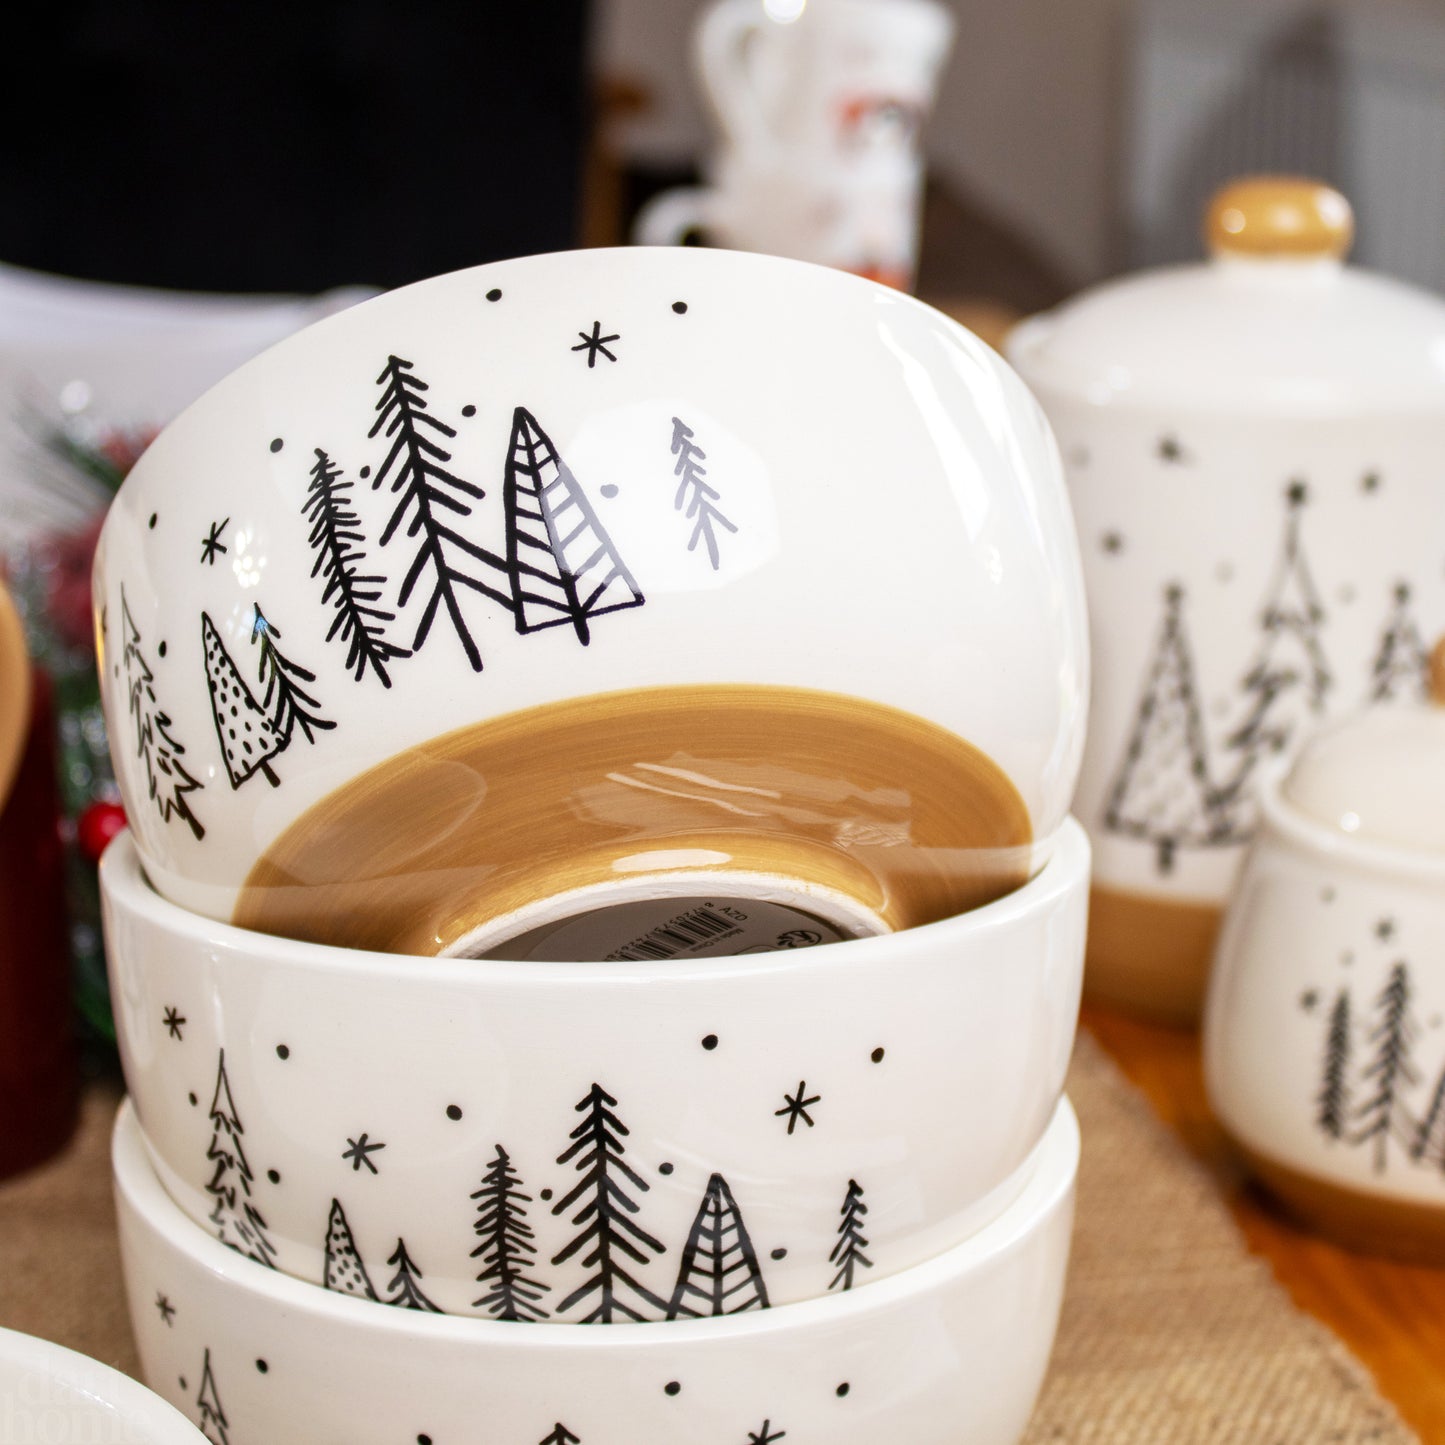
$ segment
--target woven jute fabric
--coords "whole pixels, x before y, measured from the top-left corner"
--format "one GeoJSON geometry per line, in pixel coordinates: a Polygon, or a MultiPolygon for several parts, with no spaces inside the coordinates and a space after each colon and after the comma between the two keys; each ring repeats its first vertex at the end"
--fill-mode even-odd
{"type": "MultiPolygon", "coordinates": [[[[1367,1373],[1325,1329],[1293,1307],[1263,1262],[1249,1254],[1216,1188],[1087,1034],[1079,1042],[1069,1087],[1085,1136],[1074,1246],[1063,1316],[1051,1369],[1025,1445],[1402,1445],[1415,1439],[1376,1391],[1367,1373]]],[[[115,1086],[91,1085],[75,1140],[60,1159],[0,1186],[0,1325],[57,1341],[132,1373],[138,1368],[121,1284],[108,1163],[108,1132],[120,1094],[115,1086]]]]}
{"type": "Polygon", "coordinates": [[[1378,1392],[1368,1372],[1323,1326],[1294,1307],[1264,1261],[1249,1253],[1213,1179],[1188,1154],[1088,1034],[1082,1034],[1068,1083],[1084,1135],[1074,1240],[1064,1307],[1050,1373],[1024,1445],[1404,1445],[1417,1439],[1378,1392]]]}

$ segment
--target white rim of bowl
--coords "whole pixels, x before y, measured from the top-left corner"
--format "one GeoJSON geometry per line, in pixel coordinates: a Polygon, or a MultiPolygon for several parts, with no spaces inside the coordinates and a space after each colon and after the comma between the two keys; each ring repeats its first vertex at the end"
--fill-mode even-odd
{"type": "Polygon", "coordinates": [[[140,918],[169,935],[202,941],[206,947],[251,955],[283,956],[288,968],[393,976],[442,982],[485,981],[490,985],[570,986],[580,983],[677,982],[780,974],[799,976],[870,965],[881,950],[883,962],[904,945],[947,950],[957,934],[968,934],[971,943],[1006,930],[1022,917],[1042,912],[1073,891],[1088,887],[1090,846],[1082,826],[1070,816],[1055,831],[1053,852],[1038,872],[1019,887],[992,902],[939,921],[889,933],[801,949],[751,955],[720,955],[692,960],[596,962],[519,961],[385,953],[316,944],[247,930],[187,910],[161,896],[146,878],[139,850],[129,829],[118,836],[103,855],[100,867],[102,891],[112,907],[140,918]]]}
{"type": "Polygon", "coordinates": [[[1022,1246],[1067,1202],[1074,1188],[1080,1156],[1080,1129],[1071,1102],[1063,1097],[1036,1152],[1037,1166],[1019,1196],[993,1222],[933,1259],[842,1294],[787,1303],[756,1312],[681,1321],[626,1322],[607,1325],[549,1322],[533,1328],[474,1316],[430,1315],[336,1293],[268,1268],[235,1252],[200,1229],[167,1195],[149,1161],[131,1100],[122,1101],[112,1133],[112,1160],[116,1189],[151,1232],[225,1286],[266,1298],[291,1313],[335,1321],[356,1328],[376,1328],[428,1339],[561,1350],[630,1348],[646,1344],[699,1348],[711,1342],[819,1326],[826,1327],[921,1297],[1022,1246]]]}
{"type": "Polygon", "coordinates": [[[1259,792],[1261,807],[1269,824],[1296,846],[1351,867],[1360,868],[1384,877],[1414,882],[1445,883],[1445,856],[1352,836],[1303,812],[1285,797],[1284,788],[1288,774],[1281,773],[1264,781],[1259,792]]]}
{"type": "Polygon", "coordinates": [[[191,1422],[164,1399],[129,1376],[89,1356],[35,1336],[0,1327],[0,1377],[5,1367],[14,1365],[29,1376],[58,1383],[78,1396],[87,1396],[122,1417],[121,1423],[135,1425],[145,1439],[157,1445],[195,1445],[204,1438],[191,1422]]]}

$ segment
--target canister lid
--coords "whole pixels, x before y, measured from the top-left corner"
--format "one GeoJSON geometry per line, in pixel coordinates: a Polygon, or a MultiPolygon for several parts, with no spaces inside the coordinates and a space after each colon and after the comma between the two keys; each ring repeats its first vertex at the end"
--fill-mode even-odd
{"type": "Polygon", "coordinates": [[[1421,704],[1376,707],[1320,731],[1303,748],[1283,784],[1284,799],[1311,819],[1358,839],[1445,856],[1445,642],[1443,638],[1431,654],[1429,699],[1421,704]]]}
{"type": "Polygon", "coordinates": [[[1375,412],[1445,411],[1445,301],[1429,292],[1344,263],[1354,231],[1350,205],[1340,193],[1318,182],[1296,177],[1262,176],[1235,181],[1215,195],[1203,219],[1208,261],[1134,273],[1095,287],[1016,328],[1006,350],[1028,383],[1043,392],[1072,394],[1095,405],[1305,415],[1375,412]]]}

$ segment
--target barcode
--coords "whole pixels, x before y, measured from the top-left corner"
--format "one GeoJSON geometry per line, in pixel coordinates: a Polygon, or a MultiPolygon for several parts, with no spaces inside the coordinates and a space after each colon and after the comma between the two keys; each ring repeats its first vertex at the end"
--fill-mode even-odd
{"type": "Polygon", "coordinates": [[[676,916],[607,956],[609,960],[623,960],[636,961],[665,959],[703,943],[742,931],[738,924],[707,907],[700,907],[676,916]]]}

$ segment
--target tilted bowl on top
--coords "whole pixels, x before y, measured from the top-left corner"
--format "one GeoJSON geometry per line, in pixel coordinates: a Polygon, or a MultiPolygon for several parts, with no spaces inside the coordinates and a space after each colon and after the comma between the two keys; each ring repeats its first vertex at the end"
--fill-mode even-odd
{"type": "Polygon", "coordinates": [[[429,1302],[446,1313],[556,1323],[677,1318],[842,1293],[937,1256],[998,1215],[1023,1185],[1061,1091],[1073,1042],[1083,964],[1089,850],[1080,827],[1067,822],[1041,872],[1009,896],[939,923],[820,948],[728,958],[578,964],[414,957],[312,944],[237,929],[176,907],[148,886],[129,838],[114,842],[101,863],[110,980],[125,1076],[161,1182],[199,1229],[273,1269],[363,1297],[391,1297],[403,1254],[429,1302]]]}
{"type": "Polygon", "coordinates": [[[107,520],[96,561],[95,607],[107,719],[124,799],[150,877],[179,905],[268,932],[395,952],[477,952],[587,916],[600,924],[585,951],[602,957],[650,930],[599,911],[657,897],[765,899],[792,915],[791,930],[841,938],[930,922],[1009,891],[1038,868],[1065,813],[1077,770],[1088,684],[1080,563],[1056,451],[1041,411],[1008,367],[978,339],[918,301],[853,276],[778,258],[699,250],[631,248],[528,257],[433,279],[369,301],[290,338],[227,378],[167,427],[130,474],[107,520]]]}

